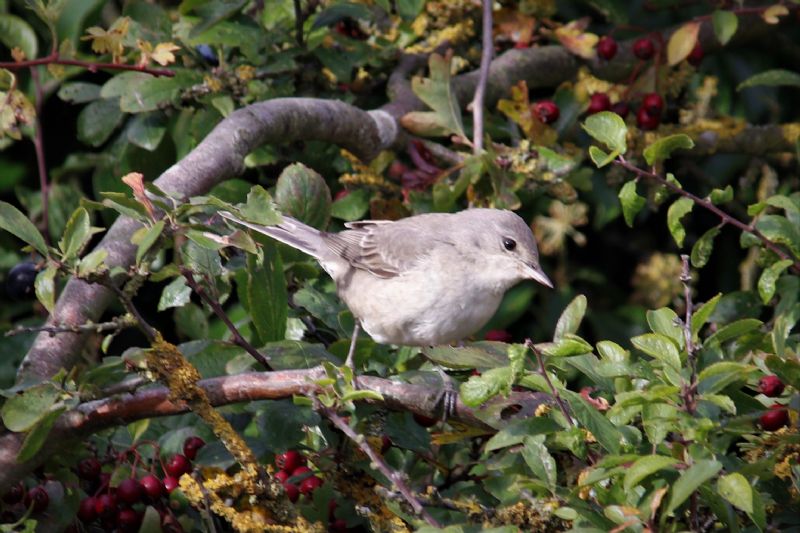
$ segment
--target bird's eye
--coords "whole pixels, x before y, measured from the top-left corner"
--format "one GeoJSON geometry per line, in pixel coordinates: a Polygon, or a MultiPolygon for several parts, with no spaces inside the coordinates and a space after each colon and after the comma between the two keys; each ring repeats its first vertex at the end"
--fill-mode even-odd
{"type": "Polygon", "coordinates": [[[517,244],[513,239],[509,238],[504,238],[503,240],[503,244],[506,250],[511,251],[512,251],[516,248],[516,244],[517,244]]]}

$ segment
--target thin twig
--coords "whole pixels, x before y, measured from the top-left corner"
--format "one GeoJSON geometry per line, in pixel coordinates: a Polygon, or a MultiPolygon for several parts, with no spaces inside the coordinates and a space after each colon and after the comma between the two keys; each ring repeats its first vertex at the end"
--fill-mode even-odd
{"type": "Polygon", "coordinates": [[[416,514],[424,520],[430,525],[438,528],[442,527],[425,509],[409,488],[400,474],[390,468],[386,463],[369,445],[366,441],[363,435],[359,435],[336,413],[334,409],[324,408],[320,406],[316,409],[320,412],[327,418],[343,433],[357,445],[369,458],[372,463],[397,489],[416,514]]]}
{"type": "Polygon", "coordinates": [[[60,333],[71,333],[80,334],[88,332],[92,332],[99,333],[109,331],[119,331],[128,327],[135,327],[137,323],[134,317],[130,314],[126,314],[121,316],[115,317],[110,321],[98,323],[88,322],[83,324],[73,325],[67,325],[65,324],[59,325],[32,326],[28,327],[18,326],[13,329],[6,332],[4,336],[12,336],[24,333],[39,332],[46,332],[53,336],[60,333]]]}
{"type": "Polygon", "coordinates": [[[696,347],[693,341],[692,326],[692,316],[693,308],[691,290],[691,276],[689,264],[689,256],[685,254],[681,255],[682,267],[680,279],[684,286],[685,312],[685,318],[683,322],[683,330],[687,355],[687,361],[690,371],[690,380],[688,385],[684,386],[684,402],[686,410],[689,414],[694,414],[696,407],[697,373],[696,347]]]}
{"type": "Polygon", "coordinates": [[[540,369],[540,373],[544,378],[552,394],[562,413],[570,425],[574,426],[573,422],[566,405],[550,379],[547,373],[543,358],[541,352],[530,339],[526,339],[525,344],[535,355],[540,369]]]}
{"type": "Polygon", "coordinates": [[[195,279],[191,270],[187,268],[181,268],[181,272],[188,284],[192,289],[212,310],[215,314],[226,326],[233,336],[233,342],[245,350],[255,359],[268,370],[273,370],[269,363],[267,358],[263,355],[251,344],[243,337],[236,327],[230,320],[219,302],[209,296],[205,290],[195,279]]]}
{"type": "Polygon", "coordinates": [[[493,0],[482,0],[483,11],[482,18],[482,48],[479,78],[472,103],[473,121],[473,145],[475,154],[479,154],[483,149],[484,121],[484,102],[490,67],[493,55],[492,10],[493,0]]]}
{"type": "Polygon", "coordinates": [[[41,58],[17,62],[0,62],[0,68],[4,68],[10,70],[14,70],[42,65],[48,65],[53,64],[83,67],[93,73],[99,70],[115,70],[136,71],[146,73],[158,77],[162,76],[167,77],[172,77],[176,74],[173,71],[164,69],[153,69],[137,65],[129,64],[105,63],[97,63],[71,59],[62,59],[57,53],[41,58]]]}
{"type": "Polygon", "coordinates": [[[303,24],[304,26],[304,15],[301,4],[301,0],[294,0],[295,24],[295,38],[297,43],[301,48],[304,47],[303,24]]]}
{"type": "Polygon", "coordinates": [[[109,278],[102,284],[106,287],[114,292],[127,312],[134,317],[136,326],[140,329],[147,339],[148,343],[153,344],[156,340],[158,331],[148,323],[133,303],[131,298],[124,290],[119,287],[109,278]]]}
{"type": "Polygon", "coordinates": [[[41,199],[43,236],[48,244],[50,243],[49,220],[49,184],[46,166],[42,123],[43,93],[37,67],[31,67],[30,72],[35,90],[35,109],[36,113],[34,126],[35,130],[33,141],[36,157],[41,199]]]}

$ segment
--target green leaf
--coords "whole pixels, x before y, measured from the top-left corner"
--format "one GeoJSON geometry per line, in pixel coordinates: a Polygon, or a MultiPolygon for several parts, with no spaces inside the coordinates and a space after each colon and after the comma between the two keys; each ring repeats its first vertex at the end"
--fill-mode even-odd
{"type": "Polygon", "coordinates": [[[759,319],[748,318],[735,321],[719,329],[706,340],[703,344],[710,345],[717,343],[721,344],[727,341],[738,337],[759,328],[763,324],[759,319]]]}
{"type": "Polygon", "coordinates": [[[42,255],[46,257],[48,255],[47,248],[44,238],[34,225],[25,215],[12,205],[4,201],[0,201],[0,228],[7,231],[31,246],[42,255]]]}
{"type": "Polygon", "coordinates": [[[277,181],[275,191],[275,200],[282,213],[290,215],[311,226],[323,230],[329,222],[332,201],[330,191],[324,179],[315,171],[300,163],[296,163],[286,167],[281,173],[277,181]]]}
{"type": "Polygon", "coordinates": [[[617,152],[624,155],[627,149],[626,142],[627,128],[624,121],[620,116],[608,111],[604,111],[589,116],[583,123],[584,130],[592,137],[603,144],[613,152],[617,152]]]}
{"type": "Polygon", "coordinates": [[[62,238],[59,242],[59,247],[63,254],[64,260],[75,259],[91,237],[91,225],[90,216],[87,210],[82,207],[78,207],[74,212],[68,221],[63,234],[62,238]]]}
{"type": "Polygon", "coordinates": [[[646,313],[646,319],[648,324],[653,332],[661,334],[669,338],[682,350],[685,342],[683,331],[680,320],[676,313],[672,309],[666,308],[661,308],[657,310],[648,310],[646,313]]]}
{"type": "Polygon", "coordinates": [[[66,407],[62,407],[51,411],[38,421],[25,437],[21,447],[17,455],[16,460],[22,462],[30,460],[41,448],[46,441],[54,424],[61,414],[66,411],[66,407]]]}
{"type": "Polygon", "coordinates": [[[637,194],[636,189],[636,180],[631,180],[624,184],[619,193],[619,197],[622,208],[625,221],[628,226],[632,228],[635,217],[638,213],[646,204],[646,200],[637,194]]]}
{"type": "Polygon", "coordinates": [[[680,355],[674,342],[669,338],[663,335],[656,333],[649,333],[632,338],[631,341],[636,348],[652,357],[662,361],[679,371],[681,367],[680,355]]]}
{"type": "Polygon", "coordinates": [[[778,376],[785,383],[789,384],[795,389],[800,389],[800,362],[792,359],[785,359],[777,355],[772,354],[767,356],[765,362],[768,368],[778,376]]]}
{"type": "Polygon", "coordinates": [[[509,382],[512,374],[510,367],[501,367],[488,370],[477,376],[472,376],[465,382],[461,384],[459,391],[460,396],[465,405],[472,407],[476,407],[500,393],[510,390],[509,382]]]}
{"type": "Polygon", "coordinates": [[[691,212],[694,204],[690,198],[682,197],[677,200],[669,207],[667,215],[667,223],[670,232],[678,246],[682,248],[685,235],[685,230],[680,220],[687,214],[691,212]]]}
{"type": "Polygon", "coordinates": [[[787,245],[796,256],[800,256],[800,227],[785,217],[778,215],[763,215],[756,222],[755,227],[768,239],[774,242],[787,245]]]}
{"type": "Polygon", "coordinates": [[[648,165],[654,165],[656,162],[668,159],[675,150],[682,149],[688,150],[694,147],[694,142],[687,134],[674,134],[659,139],[644,149],[643,154],[648,165]]]}
{"type": "Polygon", "coordinates": [[[764,270],[758,280],[758,291],[762,301],[766,306],[775,294],[776,287],[775,284],[783,271],[794,263],[794,261],[790,259],[785,259],[774,263],[764,270]]]}
{"type": "Polygon", "coordinates": [[[754,75],[737,86],[737,91],[756,86],[791,86],[800,87],[800,73],[782,69],[773,69],[754,75]]]}
{"type": "Polygon", "coordinates": [[[752,487],[749,481],[741,473],[735,472],[727,475],[720,476],[717,483],[717,490],[721,496],[734,506],[748,514],[752,514],[753,510],[753,500],[752,487]]]}
{"type": "Polygon", "coordinates": [[[544,481],[551,490],[555,489],[557,478],[557,469],[555,460],[549,452],[544,443],[544,435],[537,437],[525,437],[522,452],[522,456],[528,466],[536,477],[544,481]]]}
{"type": "Polygon", "coordinates": [[[765,203],[774,207],[777,207],[786,211],[787,216],[791,214],[800,215],[800,206],[797,201],[784,195],[775,195],[766,199],[765,203]]]}
{"type": "Polygon", "coordinates": [[[450,346],[446,345],[423,348],[423,352],[426,357],[435,363],[448,368],[463,369],[476,368],[480,370],[509,365],[509,361],[506,348],[507,344],[497,342],[484,341],[461,346],[450,346]]]}
{"type": "Polygon", "coordinates": [[[165,227],[165,222],[163,219],[158,221],[144,231],[139,241],[136,256],[136,263],[138,264],[157,241],[163,232],[165,227]]]}
{"type": "Polygon", "coordinates": [[[557,422],[550,418],[542,417],[531,417],[513,421],[509,425],[504,427],[488,440],[484,446],[484,451],[489,452],[513,446],[522,443],[525,439],[535,435],[555,433],[563,428],[557,422]]]}
{"type": "Polygon", "coordinates": [[[92,83],[82,82],[70,82],[62,85],[58,92],[59,98],[66,102],[77,104],[87,103],[96,100],[100,97],[101,86],[92,83]]]}
{"type": "Polygon", "coordinates": [[[333,202],[331,206],[331,216],[348,222],[361,219],[368,212],[369,208],[370,192],[366,189],[359,189],[351,191],[345,196],[333,202]]]}
{"type": "Polygon", "coordinates": [[[187,285],[184,277],[178,276],[164,288],[158,303],[157,310],[160,311],[175,307],[181,307],[189,302],[191,297],[192,289],[187,285]]]}
{"type": "Polygon", "coordinates": [[[613,363],[627,363],[630,356],[629,352],[613,341],[601,341],[597,343],[597,351],[603,360],[613,363]]]}
{"type": "Polygon", "coordinates": [[[736,406],[732,399],[729,396],[710,393],[699,395],[699,400],[709,402],[733,415],[736,415],[736,406]]]}
{"type": "Polygon", "coordinates": [[[720,232],[720,228],[715,226],[704,233],[694,244],[691,251],[691,262],[694,267],[701,268],[706,265],[713,250],[714,240],[720,232]]]}
{"type": "Polygon", "coordinates": [[[705,482],[715,476],[722,468],[722,463],[715,460],[700,460],[685,471],[673,485],[670,492],[670,498],[666,508],[662,517],[664,519],[687,499],[705,482]]]}
{"type": "Polygon", "coordinates": [[[723,10],[715,10],[712,14],[712,24],[716,37],[723,46],[727,44],[736,32],[738,27],[738,18],[735,12],[723,10]]]}
{"type": "Polygon", "coordinates": [[[104,262],[109,252],[105,249],[96,249],[85,256],[81,259],[78,265],[78,277],[84,277],[90,274],[95,273],[105,268],[104,262]]]}
{"type": "Polygon", "coordinates": [[[37,275],[34,285],[36,297],[42,305],[46,308],[49,313],[52,313],[55,307],[55,276],[58,268],[54,265],[48,265],[48,267],[37,275]]]}
{"type": "Polygon", "coordinates": [[[413,77],[412,82],[412,90],[434,113],[429,113],[431,122],[449,134],[455,134],[462,137],[466,137],[463,127],[459,102],[452,90],[450,68],[450,60],[439,54],[433,53],[429,59],[429,78],[413,77]]]}
{"type": "Polygon", "coordinates": [[[615,160],[619,155],[619,151],[613,151],[610,153],[606,153],[601,149],[593,145],[589,147],[589,155],[591,159],[599,169],[609,164],[615,160]]]}
{"type": "Polygon", "coordinates": [[[644,479],[650,475],[658,471],[675,465],[678,461],[675,458],[658,455],[648,455],[636,460],[626,471],[623,484],[625,492],[630,492],[644,479]]]}
{"type": "Polygon", "coordinates": [[[707,322],[713,313],[723,294],[719,293],[700,306],[694,313],[692,319],[692,327],[691,327],[693,338],[696,338],[700,330],[707,322]]]}
{"type": "Polygon", "coordinates": [[[580,337],[570,334],[565,334],[563,337],[551,343],[543,343],[536,345],[545,356],[554,357],[568,357],[580,355],[592,352],[592,346],[580,337]]]}
{"type": "Polygon", "coordinates": [[[91,102],[81,110],[77,120],[77,138],[82,142],[93,147],[98,147],[104,144],[115,130],[122,122],[124,115],[120,109],[118,101],[111,99],[100,99],[91,102]]]}
{"type": "Polygon", "coordinates": [[[139,114],[133,117],[129,122],[126,129],[127,139],[133,144],[143,149],[151,152],[156,150],[160,144],[167,130],[164,115],[160,112],[152,112],[139,114]]]}
{"type": "Polygon", "coordinates": [[[26,59],[30,60],[37,59],[38,51],[38,41],[35,32],[31,26],[23,19],[14,15],[3,13],[0,16],[0,40],[9,50],[16,47],[23,51],[26,59]]]}
{"type": "Polygon", "coordinates": [[[286,281],[283,272],[283,264],[276,243],[268,237],[258,234],[254,238],[263,246],[264,256],[263,263],[259,265],[256,256],[252,254],[247,254],[247,291],[248,309],[261,344],[272,341],[279,341],[285,338],[288,313],[286,281]]]}
{"type": "Polygon", "coordinates": [[[15,432],[23,432],[28,431],[47,416],[59,402],[63,391],[50,383],[42,383],[29,388],[19,394],[15,394],[8,398],[0,409],[0,416],[5,427],[9,430],[15,432]]]}
{"type": "Polygon", "coordinates": [[[260,185],[253,186],[247,196],[247,203],[239,209],[243,219],[262,225],[275,225],[281,223],[281,217],[277,210],[276,205],[273,201],[271,195],[260,185]]]}
{"type": "Polygon", "coordinates": [[[713,364],[707,367],[700,372],[698,376],[698,391],[702,394],[713,394],[722,390],[726,387],[735,382],[747,380],[749,375],[757,369],[754,366],[732,361],[722,361],[713,364]]]}
{"type": "Polygon", "coordinates": [[[709,199],[713,204],[717,205],[731,201],[734,197],[734,192],[732,186],[728,185],[723,189],[714,188],[709,195],[709,199]]]}
{"type": "Polygon", "coordinates": [[[620,451],[620,432],[606,417],[589,404],[578,394],[568,390],[563,390],[562,393],[566,398],[570,406],[572,414],[584,428],[588,429],[592,433],[599,444],[609,452],[617,455],[620,451]]]}
{"type": "Polygon", "coordinates": [[[585,314],[587,302],[585,295],[578,295],[572,300],[564,310],[558,320],[555,330],[554,339],[558,340],[567,334],[576,334],[585,314]]]}
{"type": "MultiPolygon", "coordinates": [[[[127,84],[121,88],[119,107],[124,113],[139,113],[151,111],[174,104],[178,101],[182,90],[188,88],[201,81],[201,73],[184,70],[177,70],[174,77],[158,77],[148,76],[137,78],[135,83],[127,84]]],[[[104,97],[108,97],[107,83],[100,92],[104,97]]]]}

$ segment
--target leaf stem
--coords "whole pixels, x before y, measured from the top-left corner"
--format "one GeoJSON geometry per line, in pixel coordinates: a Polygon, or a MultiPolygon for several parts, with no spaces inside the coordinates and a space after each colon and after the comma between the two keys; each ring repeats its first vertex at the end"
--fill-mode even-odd
{"type": "Polygon", "coordinates": [[[526,339],[525,344],[534,354],[537,360],[539,367],[539,371],[545,380],[559,408],[566,419],[570,426],[574,426],[572,419],[566,406],[558,391],[553,384],[547,373],[542,354],[541,352],[530,339],[526,339]]]}

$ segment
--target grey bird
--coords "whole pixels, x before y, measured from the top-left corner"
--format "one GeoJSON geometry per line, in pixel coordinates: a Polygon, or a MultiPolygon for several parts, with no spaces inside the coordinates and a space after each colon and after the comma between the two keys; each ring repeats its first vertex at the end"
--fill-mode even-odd
{"type": "MultiPolygon", "coordinates": [[[[286,215],[276,226],[263,226],[243,220],[229,212],[220,212],[221,216],[302,251],[315,258],[334,280],[338,294],[356,318],[355,340],[359,325],[378,343],[418,346],[433,346],[463,340],[481,329],[495,313],[506,291],[521,281],[530,279],[552,288],[552,283],[540,266],[536,242],[529,226],[517,214],[506,210],[475,208],[451,214],[439,213],[417,215],[395,221],[359,221],[346,224],[347,229],[336,234],[320,231],[286,215]]],[[[347,360],[351,367],[354,342],[347,360]]]]}

